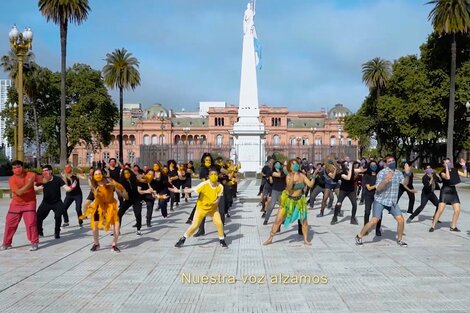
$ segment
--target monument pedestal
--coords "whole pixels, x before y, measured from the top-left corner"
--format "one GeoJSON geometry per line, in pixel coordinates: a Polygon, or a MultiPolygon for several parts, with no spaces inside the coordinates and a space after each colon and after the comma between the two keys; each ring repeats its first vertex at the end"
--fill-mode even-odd
{"type": "Polygon", "coordinates": [[[254,173],[254,175],[259,172],[260,172],[266,160],[265,151],[265,129],[263,124],[257,120],[253,123],[235,123],[232,133],[234,140],[234,144],[232,152],[232,159],[241,164],[240,172],[247,174],[254,173]]]}

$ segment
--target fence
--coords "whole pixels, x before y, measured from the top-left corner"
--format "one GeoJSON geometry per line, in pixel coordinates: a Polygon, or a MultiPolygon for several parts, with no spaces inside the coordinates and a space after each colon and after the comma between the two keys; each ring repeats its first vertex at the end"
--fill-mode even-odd
{"type": "MultiPolygon", "coordinates": [[[[183,144],[151,145],[140,145],[140,158],[137,164],[144,165],[151,165],[157,160],[163,162],[172,159],[179,163],[186,163],[191,160],[199,160],[204,152],[209,152],[213,155],[221,156],[225,159],[231,157],[237,159],[231,154],[233,146],[227,145],[203,144],[183,144]]],[[[298,157],[305,158],[310,161],[317,162],[323,162],[328,156],[332,156],[341,159],[347,156],[352,160],[357,159],[357,146],[353,145],[341,145],[337,146],[321,145],[275,145],[277,146],[265,145],[266,155],[280,154],[289,159],[298,157]]]]}

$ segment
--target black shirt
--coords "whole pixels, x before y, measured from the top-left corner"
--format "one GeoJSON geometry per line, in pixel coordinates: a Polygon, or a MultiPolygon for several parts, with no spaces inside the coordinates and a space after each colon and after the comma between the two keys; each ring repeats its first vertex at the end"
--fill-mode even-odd
{"type": "MultiPolygon", "coordinates": [[[[353,172],[350,179],[348,180],[345,179],[341,177],[341,183],[339,189],[343,191],[348,191],[346,192],[354,191],[354,169],[349,169],[349,171],[353,171],[353,172]]],[[[348,173],[347,172],[343,172],[343,175],[348,175],[348,173]]]]}
{"type": "MultiPolygon", "coordinates": [[[[406,186],[410,189],[414,189],[413,186],[413,174],[414,173],[410,172],[408,182],[406,186]]],[[[404,177],[408,177],[407,176],[404,171],[402,172],[404,177]]],[[[399,188],[404,189],[403,185],[401,183],[399,188]]]]}
{"type": "MultiPolygon", "coordinates": [[[[423,176],[422,180],[423,186],[422,193],[424,193],[428,194],[433,192],[435,190],[431,187],[433,186],[430,184],[431,177],[427,174],[423,176]]],[[[435,182],[434,184],[434,189],[435,187],[435,182]]]]}
{"type": "Polygon", "coordinates": [[[262,177],[262,183],[268,182],[267,181],[267,179],[270,175],[271,170],[269,166],[270,165],[265,165],[262,170],[262,174],[265,174],[262,177]]]}
{"type": "Polygon", "coordinates": [[[54,204],[60,201],[62,201],[61,198],[61,192],[60,188],[65,185],[65,183],[62,179],[57,176],[54,175],[52,180],[48,182],[43,185],[43,201],[50,204],[54,204]]]}
{"type": "Polygon", "coordinates": [[[134,182],[130,181],[132,180],[123,179],[119,181],[123,186],[128,194],[129,198],[127,201],[135,202],[134,201],[138,200],[140,195],[138,192],[138,184],[137,180],[134,182]]]}
{"type": "Polygon", "coordinates": [[[273,183],[272,184],[272,189],[278,191],[283,191],[286,187],[286,176],[282,169],[279,172],[281,176],[279,177],[272,176],[273,183]]]}
{"type": "Polygon", "coordinates": [[[113,168],[115,169],[108,168],[109,175],[113,180],[118,181],[120,180],[120,173],[121,169],[118,167],[113,168]]]}
{"type": "MultiPolygon", "coordinates": [[[[144,191],[150,189],[149,184],[150,183],[139,183],[138,185],[141,189],[141,191],[144,191]]],[[[153,196],[150,194],[140,194],[143,200],[154,200],[153,196]]]]}
{"type": "Polygon", "coordinates": [[[364,192],[365,196],[369,197],[373,197],[375,195],[376,189],[368,190],[367,188],[367,184],[371,186],[377,185],[376,184],[377,175],[366,174],[363,176],[364,192]]]}
{"type": "Polygon", "coordinates": [[[75,188],[68,192],[66,194],[70,196],[74,196],[82,194],[82,192],[80,186],[80,182],[77,176],[75,175],[70,175],[66,180],[67,186],[70,187],[76,182],[76,184],[75,188]]]}
{"type": "Polygon", "coordinates": [[[155,179],[151,182],[151,186],[158,194],[163,195],[169,195],[170,193],[168,189],[169,188],[171,187],[171,184],[169,183],[168,176],[164,175],[161,175],[160,179],[155,179]]]}
{"type": "Polygon", "coordinates": [[[201,166],[199,173],[199,178],[202,180],[207,180],[209,176],[209,169],[204,166],[201,166]]]}
{"type": "MultiPolygon", "coordinates": [[[[449,169],[450,178],[449,180],[442,178],[442,175],[441,175],[443,187],[454,186],[455,186],[461,182],[460,177],[457,170],[453,168],[454,169],[449,169]]],[[[445,169],[440,173],[445,173],[445,169]]]]}

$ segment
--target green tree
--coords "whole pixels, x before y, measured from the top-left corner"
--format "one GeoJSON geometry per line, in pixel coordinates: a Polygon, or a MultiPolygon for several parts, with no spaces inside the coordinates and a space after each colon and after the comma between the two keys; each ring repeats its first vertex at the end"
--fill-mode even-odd
{"type": "Polygon", "coordinates": [[[468,11],[469,1],[467,0],[434,0],[427,3],[435,5],[427,18],[432,21],[433,27],[435,31],[441,34],[452,34],[451,53],[450,80],[450,92],[448,112],[447,139],[447,148],[446,150],[447,156],[453,158],[454,154],[453,140],[454,134],[455,92],[456,66],[456,41],[455,37],[456,33],[467,33],[470,27],[470,16],[468,11]]]}
{"type": "Polygon", "coordinates": [[[87,19],[90,8],[87,0],[38,0],[38,6],[43,16],[45,16],[47,21],[51,20],[60,27],[61,55],[61,83],[60,87],[61,91],[60,120],[60,163],[61,167],[65,165],[67,161],[67,155],[66,110],[66,52],[68,25],[70,21],[78,25],[87,19]]]}
{"type": "Polygon", "coordinates": [[[140,74],[138,70],[139,64],[138,60],[124,48],[121,49],[117,49],[113,52],[106,55],[106,60],[107,64],[103,67],[103,74],[105,83],[108,87],[113,89],[115,88],[119,89],[119,160],[123,163],[123,89],[130,89],[134,90],[140,83],[140,74]]]}

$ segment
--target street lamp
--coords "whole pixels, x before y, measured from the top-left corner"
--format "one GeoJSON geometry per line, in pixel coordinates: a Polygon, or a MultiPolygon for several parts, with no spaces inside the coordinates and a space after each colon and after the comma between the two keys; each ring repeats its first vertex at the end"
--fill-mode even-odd
{"type": "Polygon", "coordinates": [[[186,137],[185,141],[186,145],[186,152],[185,161],[187,164],[188,160],[188,150],[189,146],[187,145],[189,145],[188,134],[190,133],[190,129],[189,127],[185,127],[184,126],[183,131],[186,137]]]}
{"type": "Polygon", "coordinates": [[[296,136],[297,146],[298,147],[297,150],[298,150],[297,153],[298,157],[300,157],[300,143],[302,139],[302,138],[298,136],[297,138],[296,136]]]}
{"type": "Polygon", "coordinates": [[[18,121],[17,112],[17,104],[15,103],[13,104],[14,112],[14,122],[12,123],[14,128],[14,158],[11,159],[18,159],[18,136],[17,129],[18,131],[18,126],[17,119],[18,121]]]}
{"type": "Polygon", "coordinates": [[[26,28],[24,32],[20,33],[15,24],[9,33],[10,45],[12,49],[15,53],[17,57],[18,63],[17,86],[18,98],[18,114],[17,118],[18,136],[17,153],[16,159],[24,162],[24,135],[23,131],[24,127],[23,94],[23,68],[24,58],[28,50],[32,48],[33,34],[30,27],[26,28]]]}
{"type": "Polygon", "coordinates": [[[159,111],[157,115],[157,119],[160,121],[161,125],[160,124],[161,132],[159,140],[160,146],[159,152],[160,150],[159,157],[160,163],[162,160],[162,154],[164,138],[164,131],[163,133],[164,127],[164,123],[167,117],[167,113],[164,111],[159,111]]]}

